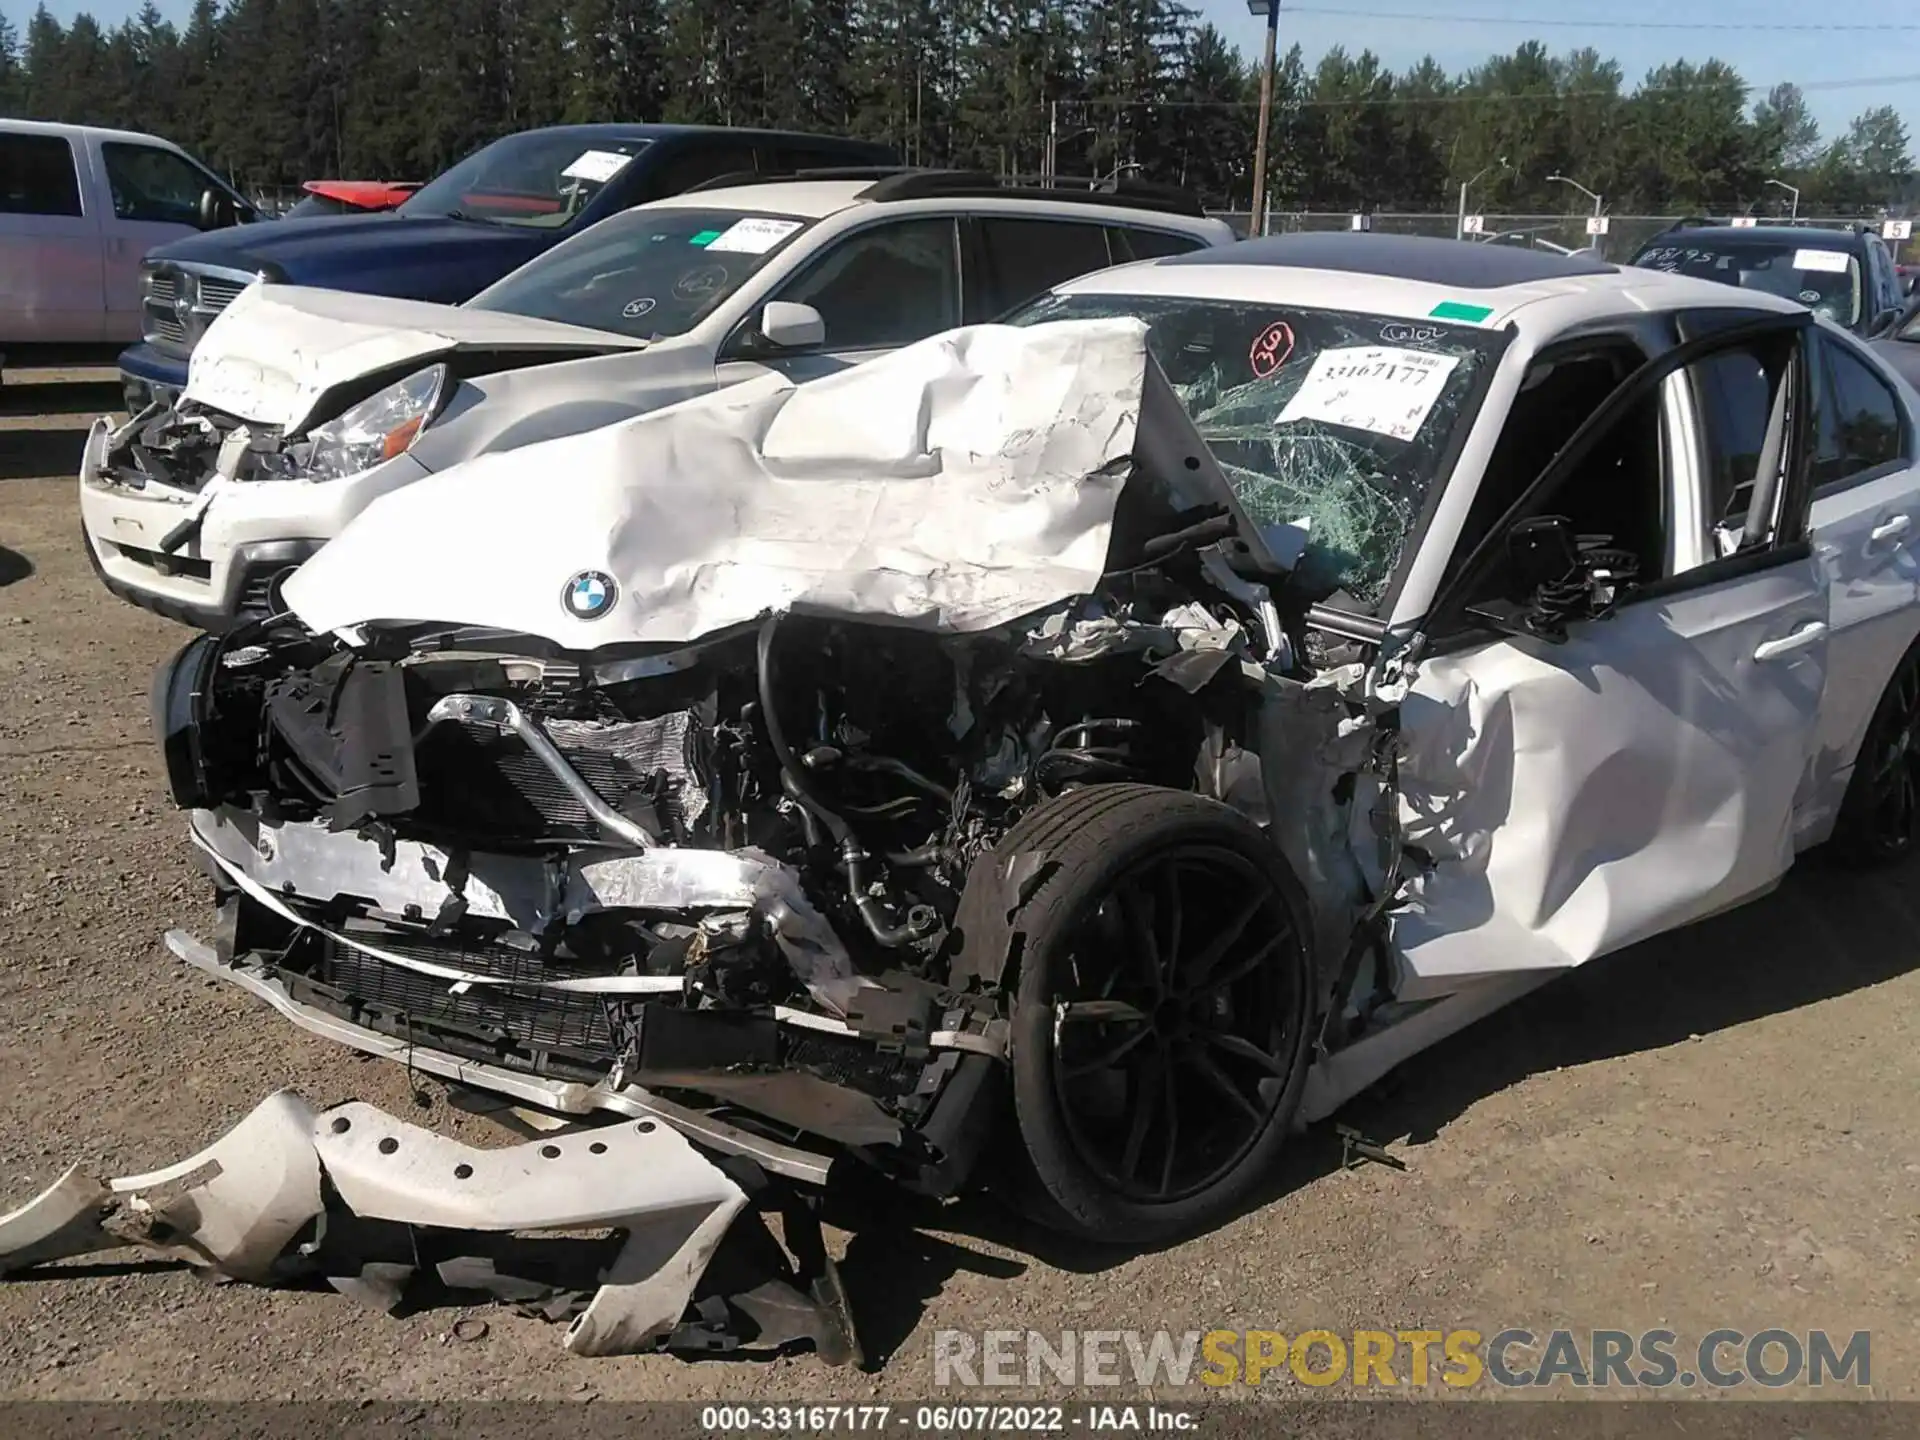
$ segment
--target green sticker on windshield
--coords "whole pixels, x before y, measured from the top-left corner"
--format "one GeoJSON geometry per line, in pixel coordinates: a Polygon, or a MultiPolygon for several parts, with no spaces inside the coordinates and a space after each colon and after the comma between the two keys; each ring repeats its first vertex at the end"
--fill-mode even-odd
{"type": "Polygon", "coordinates": [[[1436,306],[1430,313],[1430,318],[1477,323],[1485,321],[1492,313],[1491,307],[1473,305],[1451,301],[1446,301],[1436,306]]]}
{"type": "Polygon", "coordinates": [[[720,237],[722,231],[710,229],[695,233],[689,240],[690,245],[705,247],[720,237]]]}

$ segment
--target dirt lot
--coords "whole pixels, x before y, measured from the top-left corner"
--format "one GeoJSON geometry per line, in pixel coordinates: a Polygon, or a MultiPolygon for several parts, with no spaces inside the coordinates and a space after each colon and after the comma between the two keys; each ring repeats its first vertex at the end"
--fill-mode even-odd
{"type": "MultiPolygon", "coordinates": [[[[124,1256],[48,1269],[0,1286],[0,1397],[803,1398],[851,1401],[930,1394],[934,1329],[1321,1328],[1669,1328],[1693,1342],[1715,1328],[1873,1331],[1873,1394],[1920,1399],[1920,907],[1912,873],[1868,880],[1808,864],[1768,902],[1592,967],[1427,1055],[1340,1117],[1391,1146],[1410,1167],[1344,1170],[1331,1126],[1302,1138],[1262,1209],[1166,1254],[1067,1253],[980,1203],[939,1211],[849,1203],[835,1241],[876,1375],[827,1370],[809,1355],[767,1363],[567,1359],[556,1327],[493,1310],[483,1340],[445,1343],[455,1311],[392,1320],[333,1295],[206,1286],[184,1269],[124,1256]]],[[[449,1114],[436,1086],[420,1111],[399,1072],[300,1035],[263,1008],[175,963],[159,943],[165,928],[206,924],[205,895],[164,795],[146,720],[149,672],[186,634],[105,595],[80,551],[72,477],[87,416],[116,399],[110,386],[0,390],[0,937],[0,1207],[25,1201],[73,1161],[109,1174],[166,1164],[205,1144],[276,1087],[294,1084],[318,1104],[358,1097],[472,1134],[485,1123],[449,1114]]]]}

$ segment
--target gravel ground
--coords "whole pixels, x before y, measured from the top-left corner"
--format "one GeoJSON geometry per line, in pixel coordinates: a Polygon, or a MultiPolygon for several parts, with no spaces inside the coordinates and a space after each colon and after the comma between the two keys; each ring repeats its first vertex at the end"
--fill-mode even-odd
{"type": "MultiPolygon", "coordinates": [[[[448,1341],[456,1310],[389,1319],[333,1294],[223,1287],[129,1252],[37,1271],[0,1286],[0,1398],[776,1398],[852,1401],[931,1394],[934,1329],[1476,1328],[1674,1329],[1689,1343],[1717,1328],[1873,1331],[1872,1394],[1920,1399],[1920,1134],[1920,979],[1915,872],[1865,879],[1810,862],[1766,902],[1589,967],[1418,1059],[1339,1118],[1390,1145],[1409,1167],[1343,1169],[1331,1126],[1302,1137],[1263,1206],[1200,1240],[1146,1256],[1077,1252],[1020,1229],[984,1203],[938,1210],[850,1200],[832,1234],[875,1373],[829,1370],[808,1354],[766,1362],[567,1359],[556,1326],[490,1309],[483,1339],[448,1341]]],[[[207,924],[206,887],[192,867],[149,740],[146,700],[151,668],[187,637],[182,629],[113,601],[93,579],[78,540],[72,476],[88,416],[116,400],[110,385],[9,386],[0,396],[0,937],[0,1206],[24,1202],[73,1162],[103,1174],[167,1164],[215,1138],[273,1088],[293,1084],[319,1105],[357,1097],[474,1137],[493,1126],[450,1111],[433,1084],[423,1111],[398,1071],[306,1037],[245,997],[175,963],[159,942],[165,928],[207,924]]]]}

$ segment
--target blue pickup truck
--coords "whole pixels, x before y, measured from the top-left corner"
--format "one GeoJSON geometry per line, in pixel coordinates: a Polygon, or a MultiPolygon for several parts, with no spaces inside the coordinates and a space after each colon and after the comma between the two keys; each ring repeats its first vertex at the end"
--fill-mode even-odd
{"type": "Polygon", "coordinates": [[[289,219],[209,230],[153,249],[142,267],[142,340],[119,357],[127,406],[133,413],[154,399],[169,400],[185,385],[189,355],[208,324],[246,286],[262,276],[269,281],[444,303],[460,303],[526,262],[610,214],[729,175],[896,164],[898,156],[887,146],[827,136],[666,124],[595,124],[543,128],[505,137],[463,159],[389,213],[289,219]]]}

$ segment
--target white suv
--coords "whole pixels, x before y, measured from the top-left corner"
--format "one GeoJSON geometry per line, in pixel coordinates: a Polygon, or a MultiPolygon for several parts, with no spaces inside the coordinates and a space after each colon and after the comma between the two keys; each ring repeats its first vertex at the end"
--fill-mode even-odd
{"type": "Polygon", "coordinates": [[[90,558],[111,592],[147,609],[214,631],[276,607],[278,582],[378,496],[474,456],[595,428],[766,373],[810,379],[959,325],[989,320],[1080,273],[1235,242],[1235,234],[1188,199],[1148,188],[1090,191],[1014,189],[966,171],[827,171],[773,182],[722,181],[606,219],[457,307],[256,282],[219,316],[196,349],[184,395],[119,424],[97,421],[83,456],[79,497],[90,558]]]}

